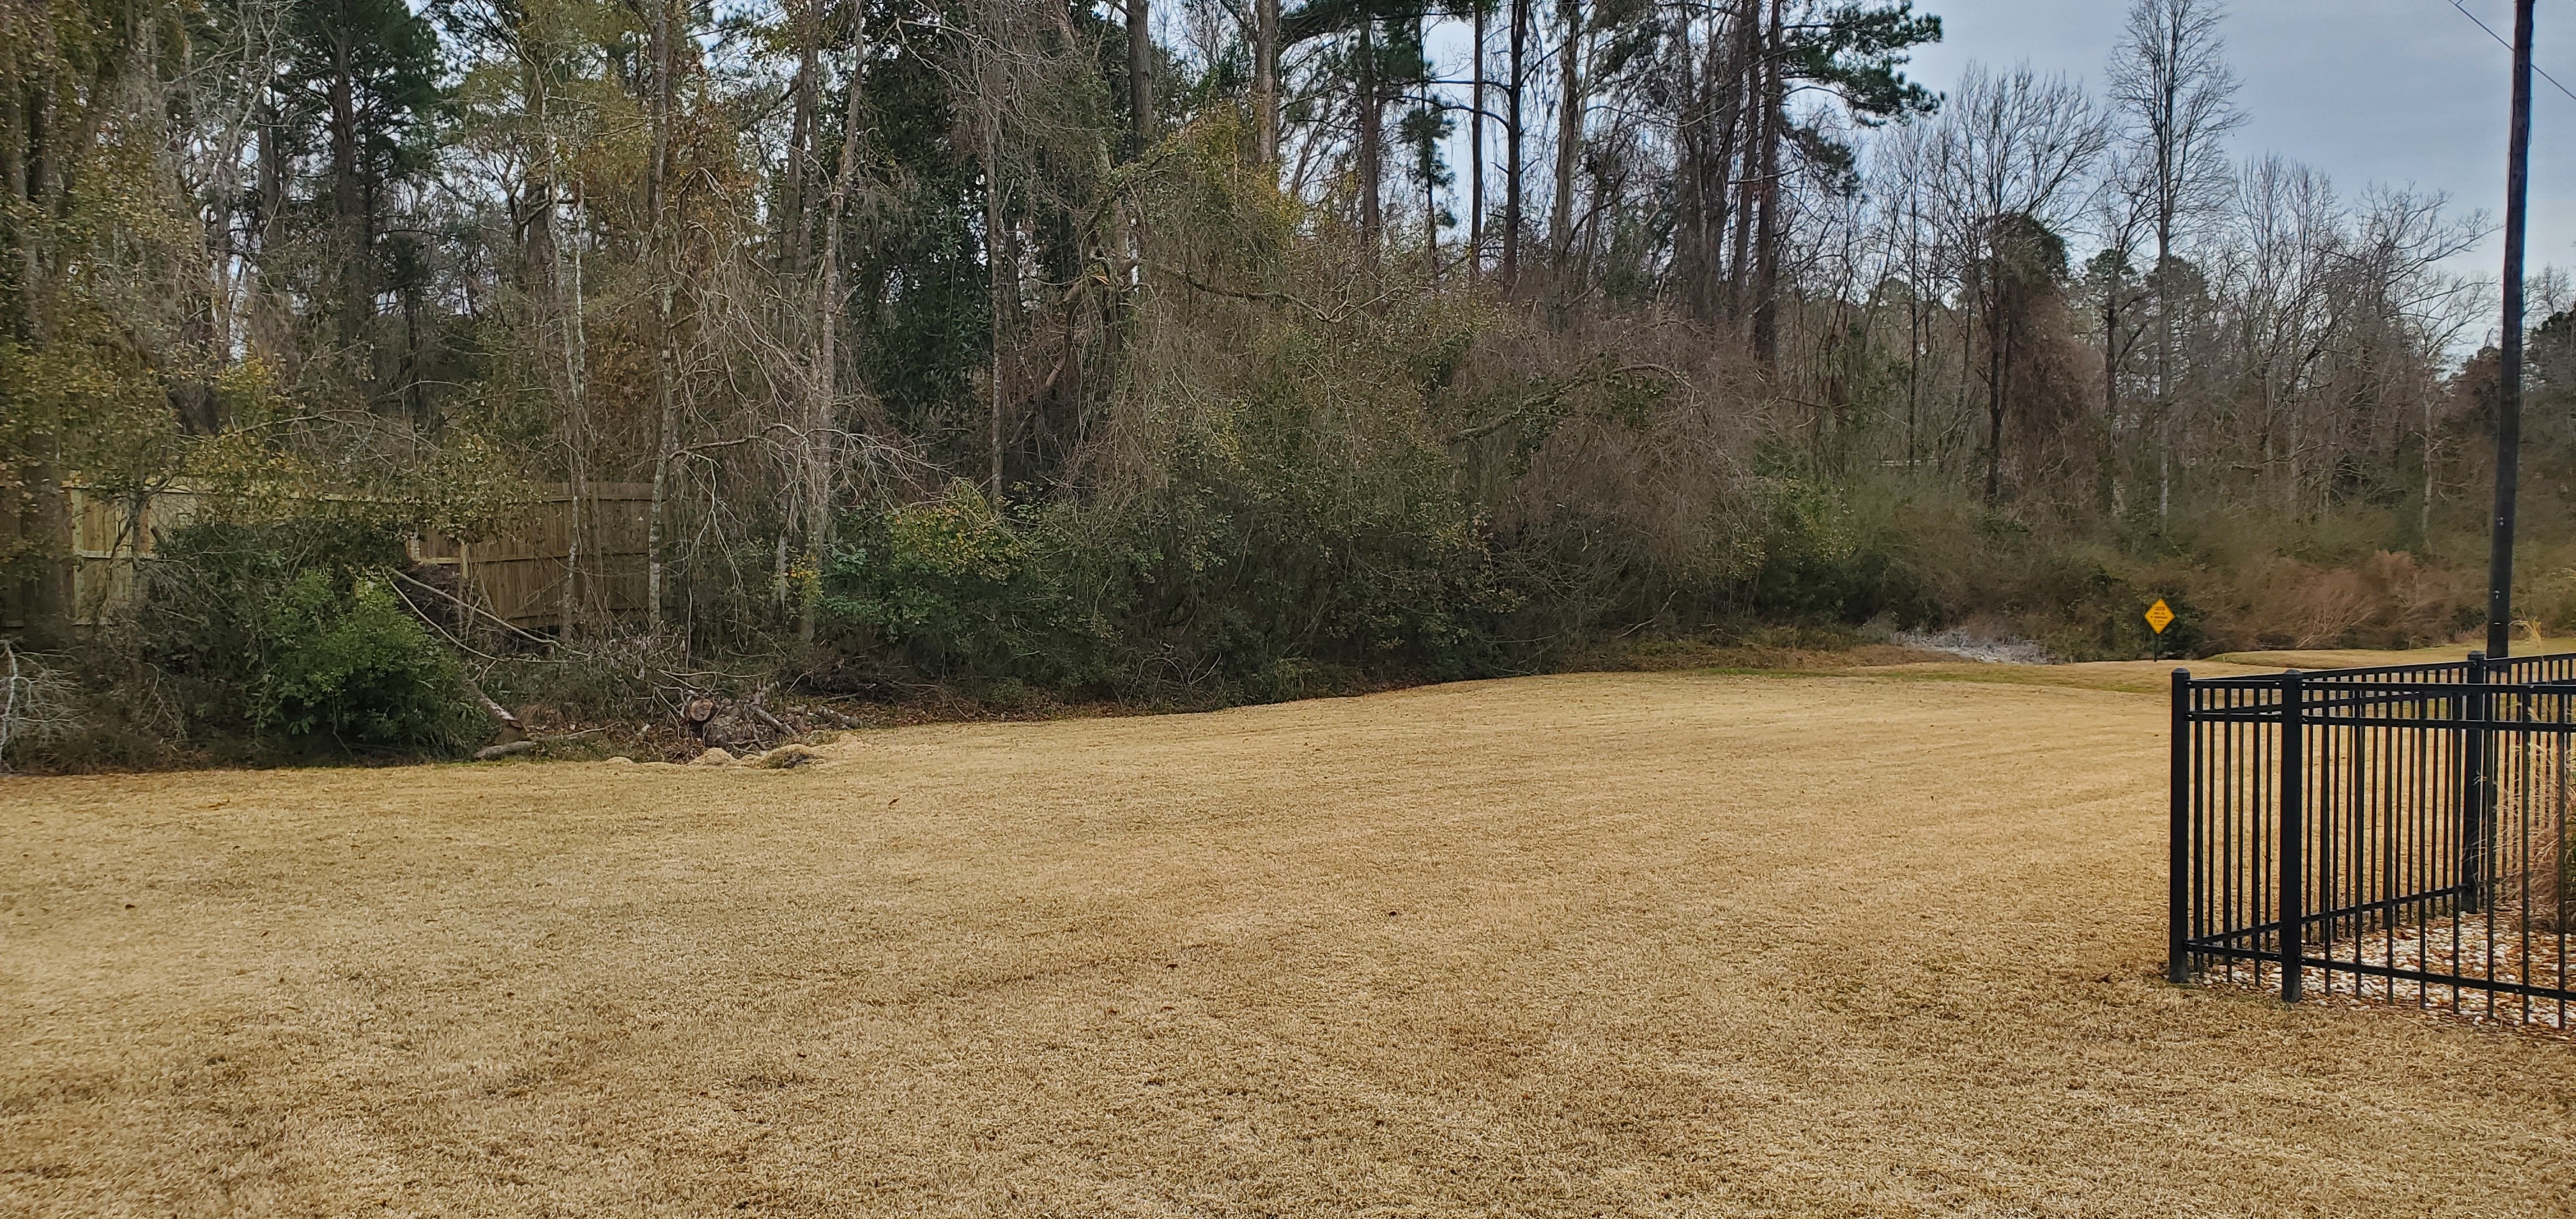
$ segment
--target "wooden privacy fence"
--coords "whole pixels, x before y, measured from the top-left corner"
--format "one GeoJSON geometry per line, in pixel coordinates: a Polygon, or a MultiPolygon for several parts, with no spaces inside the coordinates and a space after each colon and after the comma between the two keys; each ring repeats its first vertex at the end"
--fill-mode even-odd
{"type": "Polygon", "coordinates": [[[568,574],[576,577],[570,591],[581,615],[611,616],[648,610],[647,562],[651,489],[650,483],[592,483],[580,501],[581,547],[577,572],[572,561],[575,499],[564,484],[549,485],[505,533],[471,543],[441,534],[407,538],[410,557],[419,565],[452,568],[459,589],[479,606],[515,626],[534,628],[561,625],[568,574]]]}
{"type": "MultiPolygon", "coordinates": [[[[447,569],[454,578],[441,582],[495,617],[521,628],[540,629],[561,625],[568,592],[577,614],[611,617],[647,609],[646,559],[651,491],[646,483],[592,483],[578,503],[564,484],[547,485],[495,535],[470,541],[437,533],[406,538],[408,556],[416,566],[447,569]],[[574,542],[575,507],[579,507],[580,541],[576,571],[574,542]]],[[[130,608],[138,594],[138,567],[154,559],[161,539],[197,518],[210,496],[204,489],[181,484],[141,497],[97,491],[84,485],[66,484],[71,617],[76,624],[93,627],[130,608]]]]}

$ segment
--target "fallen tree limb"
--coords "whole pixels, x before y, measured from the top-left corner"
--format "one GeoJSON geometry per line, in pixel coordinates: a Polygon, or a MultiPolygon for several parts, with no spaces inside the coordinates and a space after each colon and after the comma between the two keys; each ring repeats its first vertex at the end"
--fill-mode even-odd
{"type": "Polygon", "coordinates": [[[533,752],[546,745],[576,740],[603,732],[606,728],[594,728],[576,732],[496,744],[476,751],[472,756],[476,761],[489,761],[533,752]]]}
{"type": "Polygon", "coordinates": [[[466,611],[489,620],[509,632],[529,641],[553,648],[560,647],[557,643],[519,627],[481,607],[473,604],[449,592],[397,570],[387,572],[396,579],[444,599],[466,611]]]}
{"type": "Polygon", "coordinates": [[[461,677],[464,687],[482,707],[489,716],[506,728],[516,730],[522,727],[517,717],[488,696],[470,677],[461,677]]]}

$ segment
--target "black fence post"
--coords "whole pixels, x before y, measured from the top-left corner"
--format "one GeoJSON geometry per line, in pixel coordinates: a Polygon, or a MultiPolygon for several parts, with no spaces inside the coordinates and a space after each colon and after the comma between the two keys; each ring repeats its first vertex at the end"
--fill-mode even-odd
{"type": "Polygon", "coordinates": [[[2172,672],[2172,738],[2170,763],[2169,900],[2169,937],[2168,980],[2175,985],[2187,983],[2190,977],[2188,912],[2189,896],[2191,773],[2191,690],[2189,669],[2178,667],[2172,672]]]}
{"type": "Polygon", "coordinates": [[[2472,651],[2468,657],[2466,680],[2473,688],[2466,701],[2466,715],[2477,726],[2462,731],[2464,789],[2459,842],[2460,908],[2463,913],[2474,913],[2484,909],[2488,849],[2485,838],[2496,798],[2489,769],[2490,739],[2484,724],[2490,717],[2490,700],[2483,688],[2489,681],[2489,662],[2485,653],[2472,651]]]}
{"type": "Polygon", "coordinates": [[[2279,942],[2283,1001],[2294,1004],[2302,998],[2305,912],[2304,873],[2304,763],[2302,733],[2302,675],[2292,669],[2282,675],[2279,798],[2280,839],[2278,848],[2279,942]]]}

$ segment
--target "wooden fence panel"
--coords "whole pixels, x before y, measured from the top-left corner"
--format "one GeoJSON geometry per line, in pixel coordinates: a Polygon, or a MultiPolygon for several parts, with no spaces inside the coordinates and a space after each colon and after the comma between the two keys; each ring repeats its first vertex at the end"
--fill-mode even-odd
{"type": "MultiPolygon", "coordinates": [[[[454,569],[456,588],[482,608],[517,627],[539,629],[561,625],[568,573],[572,573],[574,500],[563,484],[548,486],[490,536],[469,540],[439,534],[406,538],[407,554],[416,565],[454,569]]],[[[153,558],[159,537],[190,522],[203,507],[208,494],[200,488],[177,485],[138,499],[69,485],[70,537],[63,539],[73,557],[73,621],[95,627],[130,608],[138,594],[137,565],[153,558]]],[[[578,614],[606,619],[648,610],[646,564],[651,488],[645,483],[594,483],[580,503],[582,545],[571,590],[578,614]]]]}
{"type": "MultiPolygon", "coordinates": [[[[416,564],[454,568],[460,586],[492,615],[524,628],[560,626],[571,563],[574,503],[566,487],[552,486],[493,537],[469,541],[433,535],[408,540],[416,564]]],[[[578,613],[593,617],[614,617],[648,610],[646,561],[651,493],[650,483],[596,483],[581,503],[583,546],[572,591],[578,613]]]]}

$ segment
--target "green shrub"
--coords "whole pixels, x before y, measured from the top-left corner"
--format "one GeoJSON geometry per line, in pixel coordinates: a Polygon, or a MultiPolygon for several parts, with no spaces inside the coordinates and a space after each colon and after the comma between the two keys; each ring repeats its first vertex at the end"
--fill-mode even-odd
{"type": "Polygon", "coordinates": [[[263,635],[275,645],[251,694],[250,717],[254,728],[300,741],[324,739],[348,748],[448,750],[462,743],[473,722],[458,696],[462,679],[455,661],[398,603],[382,581],[360,575],[344,586],[326,571],[308,570],[298,574],[268,605],[263,635]]]}
{"type": "Polygon", "coordinates": [[[1105,677],[1103,634],[1079,614],[1066,586],[1066,538],[1043,522],[1010,520],[970,484],[958,482],[936,500],[847,516],[821,575],[817,609],[845,634],[869,635],[897,650],[926,672],[945,677],[1022,679],[1061,689],[1096,683],[1105,677]]]}
{"type": "Polygon", "coordinates": [[[136,627],[145,660],[174,688],[189,737],[220,754],[267,757],[349,752],[450,754],[472,743],[483,725],[465,694],[458,663],[400,603],[380,574],[401,562],[400,542],[390,531],[361,522],[312,517],[265,523],[206,522],[162,538],[136,627]]]}
{"type": "Polygon", "coordinates": [[[1764,619],[1857,624],[1886,615],[1909,627],[1929,616],[1918,577],[1897,553],[1885,528],[1863,521],[1841,498],[1818,484],[1784,479],[1767,488],[1767,513],[1759,563],[1752,575],[1747,597],[1755,614],[1764,619]]]}
{"type": "Polygon", "coordinates": [[[823,572],[817,607],[848,645],[889,648],[917,671],[940,678],[1014,679],[1059,692],[1087,691],[1201,702],[1271,701],[1336,686],[1326,673],[1360,672],[1454,678],[1498,671],[1497,625],[1512,599],[1495,575],[1483,533],[1458,498],[1438,482],[1362,489],[1285,464],[1250,465],[1186,438],[1179,476],[1145,494],[1104,505],[1057,503],[1020,513],[999,512],[973,487],[959,483],[936,500],[853,514],[823,572]]]}

